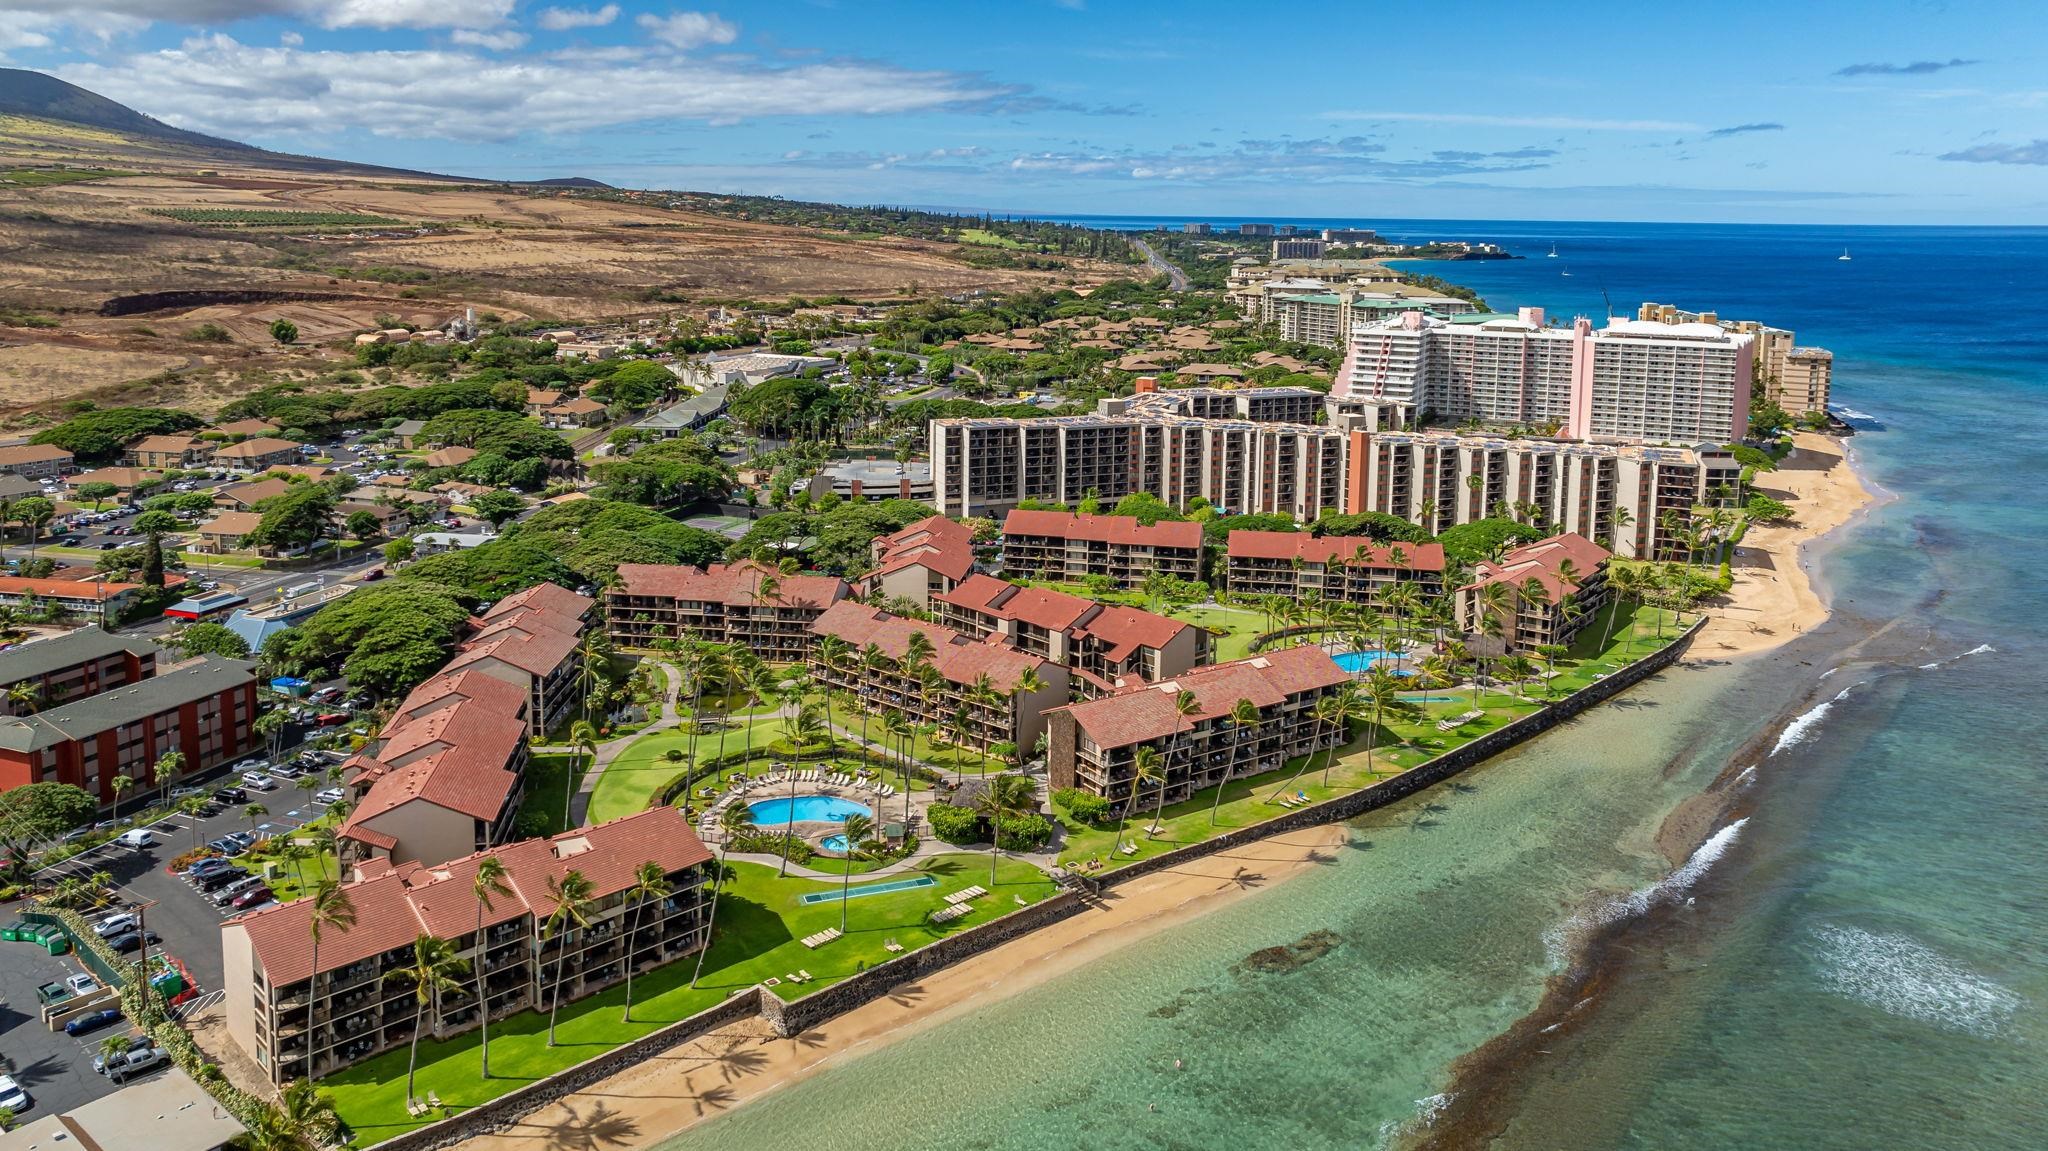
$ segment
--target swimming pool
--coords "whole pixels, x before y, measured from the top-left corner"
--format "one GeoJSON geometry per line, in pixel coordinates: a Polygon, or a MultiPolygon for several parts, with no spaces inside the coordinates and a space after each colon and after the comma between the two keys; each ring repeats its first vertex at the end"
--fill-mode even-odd
{"type": "Polygon", "coordinates": [[[820,846],[828,851],[844,854],[848,852],[849,846],[846,837],[842,834],[834,834],[824,838],[820,842],[820,846]]]}
{"type": "Polygon", "coordinates": [[[869,807],[854,801],[834,796],[814,794],[757,801],[748,805],[756,824],[762,826],[781,826],[799,822],[841,822],[846,816],[855,814],[872,817],[873,813],[869,807]]]}
{"type": "MultiPolygon", "coordinates": [[[[939,880],[927,874],[915,877],[850,888],[844,895],[849,899],[915,889],[936,885],[939,880]]],[[[839,900],[842,893],[836,892],[817,892],[805,894],[800,897],[800,903],[807,905],[839,900]]]]}
{"type": "Polygon", "coordinates": [[[1347,672],[1356,673],[1365,670],[1382,660],[1391,661],[1399,659],[1399,653],[1385,650],[1370,650],[1345,652],[1333,657],[1338,666],[1347,672]]]}

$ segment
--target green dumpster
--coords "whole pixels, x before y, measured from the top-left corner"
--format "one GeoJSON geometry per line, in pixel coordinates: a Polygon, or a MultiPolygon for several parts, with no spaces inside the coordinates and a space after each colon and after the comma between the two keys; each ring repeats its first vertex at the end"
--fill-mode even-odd
{"type": "Polygon", "coordinates": [[[67,953],[72,945],[68,936],[60,933],[40,940],[50,955],[61,955],[67,953]]]}
{"type": "Polygon", "coordinates": [[[150,986],[160,995],[167,999],[182,993],[186,989],[186,985],[180,973],[174,969],[167,969],[151,977],[150,986]]]}
{"type": "Polygon", "coordinates": [[[23,921],[17,921],[0,928],[0,940],[11,941],[21,941],[32,926],[23,921]]]}

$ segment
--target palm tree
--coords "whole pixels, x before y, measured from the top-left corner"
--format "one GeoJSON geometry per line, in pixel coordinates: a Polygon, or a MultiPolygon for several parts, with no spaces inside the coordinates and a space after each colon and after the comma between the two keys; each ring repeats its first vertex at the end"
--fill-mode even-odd
{"type": "Polygon", "coordinates": [[[672,894],[673,888],[660,864],[652,861],[645,861],[634,870],[633,883],[625,893],[625,897],[633,903],[626,941],[626,977],[624,1022],[629,1022],[632,1003],[632,985],[635,968],[634,955],[634,940],[641,911],[648,902],[666,898],[672,894]]]}
{"type": "MultiPolygon", "coordinates": [[[[870,642],[858,653],[858,660],[867,683],[881,683],[893,663],[877,644],[870,642]]],[[[860,737],[864,755],[868,747],[869,718],[873,708],[856,691],[856,698],[860,705],[860,737]]]]}
{"type": "Polygon", "coordinates": [[[997,883],[997,867],[1000,851],[1001,819],[1006,811],[1021,811],[1026,804],[1034,802],[1037,797],[1037,784],[1028,777],[1020,774],[999,774],[988,778],[976,802],[977,814],[989,820],[991,828],[991,859],[990,886],[997,883]]]}
{"type": "Polygon", "coordinates": [[[381,980],[386,983],[396,979],[410,981],[415,989],[416,1012],[414,1033],[411,1039],[406,1095],[408,1103],[413,1102],[418,1044],[427,1007],[443,993],[460,991],[462,986],[455,977],[467,971],[469,964],[457,954],[453,942],[422,931],[416,938],[410,965],[386,972],[381,980]]]}
{"type": "Polygon", "coordinates": [[[1121,847],[1121,840],[1129,814],[1144,783],[1154,780],[1163,781],[1164,775],[1160,767],[1161,758],[1157,750],[1148,745],[1138,747],[1134,753],[1133,773],[1123,810],[1119,816],[1117,834],[1111,849],[1113,854],[1121,847]]]}
{"type": "Polygon", "coordinates": [[[296,1080],[286,1084],[280,1094],[280,1104],[267,1110],[266,1115],[275,1115],[282,1128],[298,1147],[323,1146],[330,1140],[339,1125],[340,1119],[331,1095],[317,1089],[310,1081],[296,1080]]]}
{"type": "Polygon", "coordinates": [[[1216,824],[1222,796],[1236,768],[1239,750],[1243,745],[1247,731],[1255,733],[1260,721],[1260,714],[1255,704],[1247,698],[1239,698],[1226,717],[1227,722],[1233,726],[1235,736],[1224,776],[1217,786],[1217,794],[1212,805],[1211,826],[1216,824]]]}
{"type": "MultiPolygon", "coordinates": [[[[594,904],[594,885],[580,870],[571,869],[558,881],[550,877],[547,882],[547,892],[554,905],[541,928],[540,939],[543,944],[566,929],[587,929],[590,924],[590,912],[594,904]]],[[[557,955],[551,1000],[547,1047],[555,1047],[555,1029],[561,989],[568,965],[567,939],[557,955]]]]}
{"type": "MultiPolygon", "coordinates": [[[[1482,634],[1492,634],[1494,629],[1498,629],[1513,606],[1510,601],[1511,593],[1507,585],[1500,583],[1485,583],[1474,589],[1473,616],[1472,622],[1474,630],[1482,634]]],[[[1475,674],[1473,682],[1474,706],[1479,707],[1481,683],[1479,674],[1475,674]]]]}
{"type": "Polygon", "coordinates": [[[582,697],[581,703],[584,721],[589,722],[591,714],[591,703],[597,685],[604,680],[609,660],[603,645],[603,633],[601,629],[593,629],[586,633],[578,649],[578,663],[575,674],[578,687],[582,697]]]}
{"type": "Polygon", "coordinates": [[[720,816],[721,836],[720,854],[712,885],[713,896],[703,945],[700,949],[690,984],[694,989],[700,977],[705,958],[711,946],[711,934],[715,924],[722,884],[729,870],[727,862],[732,845],[736,838],[753,829],[755,822],[751,811],[746,804],[734,803],[725,808],[720,816]]]}
{"type": "MultiPolygon", "coordinates": [[[[494,911],[493,897],[511,895],[511,889],[506,885],[507,870],[503,862],[495,855],[485,855],[480,861],[472,882],[472,891],[477,903],[475,934],[477,954],[482,960],[487,954],[484,920],[487,911],[494,911]]],[[[480,961],[475,966],[481,1030],[480,1054],[482,1078],[488,1079],[490,1075],[488,1060],[488,1026],[489,1006],[485,985],[486,963],[480,961]]]]}
{"type": "MultiPolygon", "coordinates": [[[[1194,774],[1193,749],[1187,745],[1187,735],[1191,734],[1197,725],[1201,707],[1199,699],[1191,690],[1181,690],[1175,697],[1173,706],[1176,713],[1177,721],[1188,721],[1184,730],[1177,723],[1175,743],[1183,749],[1184,764],[1192,780],[1194,774]]],[[[1156,798],[1154,819],[1148,828],[1147,838],[1156,837],[1163,808],[1166,775],[1170,775],[1171,756],[1169,751],[1167,772],[1162,775],[1156,798]]]]}
{"type": "MultiPolygon", "coordinates": [[[[991,678],[984,672],[977,674],[966,690],[966,703],[973,708],[987,708],[993,710],[1002,697],[995,689],[991,678]]],[[[977,740],[982,758],[981,773],[985,779],[987,772],[987,762],[991,741],[984,737],[977,740]]],[[[964,728],[962,734],[972,738],[976,733],[970,728],[964,728]]]]}
{"type": "Polygon", "coordinates": [[[32,682],[25,680],[13,685],[7,689],[6,698],[16,714],[23,715],[33,714],[41,708],[43,700],[39,688],[32,682]]]}
{"type": "MultiPolygon", "coordinates": [[[[586,720],[578,720],[571,724],[569,736],[571,744],[589,756],[585,774],[596,769],[596,748],[599,738],[598,733],[594,726],[586,720]]],[[[563,829],[577,826],[571,807],[577,776],[573,771],[565,771],[563,829]]]]}
{"type": "Polygon", "coordinates": [[[899,761],[903,785],[905,808],[905,827],[910,827],[912,782],[911,771],[911,741],[914,736],[914,724],[899,710],[891,710],[883,717],[884,735],[896,737],[898,741],[899,761]]]}
{"type": "MultiPolygon", "coordinates": [[[[796,714],[789,723],[788,732],[796,747],[796,757],[799,767],[802,762],[804,749],[816,742],[829,742],[829,734],[813,705],[807,702],[799,702],[796,714]]],[[[785,876],[794,837],[786,823],[780,842],[780,861],[778,876],[785,876]]],[[[793,811],[798,772],[790,772],[790,798],[793,811]]]]}
{"type": "MultiPolygon", "coordinates": [[[[818,661],[828,672],[840,670],[853,650],[850,644],[836,636],[826,635],[819,638],[815,650],[818,661]]],[[[832,727],[832,686],[828,677],[823,683],[824,721],[828,729],[832,727]]]]}
{"type": "Polygon", "coordinates": [[[1335,730],[1336,739],[1326,753],[1322,784],[1327,787],[1337,751],[1348,739],[1350,721],[1357,718],[1362,708],[1358,686],[1355,682],[1347,682],[1342,684],[1321,703],[1327,704],[1327,720],[1335,730]]]}
{"type": "Polygon", "coordinates": [[[177,810],[188,817],[192,833],[193,850],[197,850],[199,843],[197,837],[200,826],[197,813],[208,806],[207,797],[197,795],[184,797],[177,805],[177,810]]]}
{"type": "Polygon", "coordinates": [[[318,964],[318,952],[324,928],[333,928],[345,934],[356,925],[356,911],[346,888],[337,881],[323,878],[316,886],[309,902],[309,932],[312,944],[309,980],[309,1000],[316,1004],[318,999],[317,983],[320,972],[318,964]]]}
{"type": "Polygon", "coordinates": [[[1607,574],[1608,587],[1611,593],[1606,625],[1603,631],[1600,650],[1604,655],[1607,649],[1622,603],[1634,595],[1638,588],[1637,569],[1631,566],[1612,567],[1607,574]]]}
{"type": "Polygon", "coordinates": [[[166,791],[170,782],[183,767],[185,760],[184,753],[177,751],[169,751],[160,756],[152,766],[152,783],[160,793],[166,791]]]}
{"type": "Polygon", "coordinates": [[[267,807],[260,803],[252,802],[243,807],[242,814],[249,820],[252,836],[256,828],[256,821],[269,814],[267,807]]]}
{"type": "Polygon", "coordinates": [[[1371,721],[1368,726],[1366,750],[1368,775],[1376,774],[1373,759],[1377,735],[1388,711],[1403,706],[1399,694],[1399,678],[1376,667],[1369,671],[1359,691],[1359,702],[1371,710],[1371,721]]]}
{"type": "Polygon", "coordinates": [[[843,817],[841,833],[846,843],[845,858],[843,862],[841,911],[842,915],[840,930],[843,934],[847,926],[847,905],[850,889],[850,879],[853,872],[852,863],[861,849],[859,845],[873,835],[873,822],[869,817],[856,812],[843,817]]]}
{"type": "MultiPolygon", "coordinates": [[[[1045,690],[1049,684],[1039,676],[1034,665],[1024,669],[1010,688],[1008,694],[1011,707],[1011,723],[1014,730],[1022,725],[1019,722],[1022,702],[1027,698],[1045,690]]],[[[1019,756],[1021,762],[1023,750],[1020,746],[1019,756]]]]}
{"type": "Polygon", "coordinates": [[[1610,526],[1608,538],[1604,541],[1599,541],[1612,550],[1618,551],[1622,531],[1634,523],[1634,517],[1626,508],[1616,505],[1610,513],[1610,526]]]}
{"type": "Polygon", "coordinates": [[[119,805],[124,795],[136,785],[136,780],[131,776],[124,774],[120,774],[113,777],[109,782],[109,788],[112,793],[114,802],[112,816],[117,822],[119,818],[119,805]]]}

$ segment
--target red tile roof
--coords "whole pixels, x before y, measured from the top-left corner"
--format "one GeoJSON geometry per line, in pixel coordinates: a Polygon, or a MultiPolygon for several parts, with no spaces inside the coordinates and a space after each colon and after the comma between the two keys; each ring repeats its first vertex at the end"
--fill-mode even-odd
{"type": "Polygon", "coordinates": [[[380,735],[382,742],[373,757],[359,756],[354,762],[360,773],[354,782],[369,779],[369,787],[339,834],[387,849],[397,846],[386,833],[368,826],[370,821],[410,802],[423,802],[489,822],[498,818],[519,777],[508,768],[525,737],[528,690],[472,668],[435,676],[409,693],[380,735]]]}
{"type": "MultiPolygon", "coordinates": [[[[575,869],[591,881],[597,899],[613,896],[633,886],[633,871],[644,862],[654,862],[670,874],[708,862],[711,856],[678,809],[662,806],[593,827],[577,829],[546,839],[527,840],[438,865],[393,868],[345,886],[357,913],[356,925],[344,932],[330,927],[322,932],[318,958],[321,970],[332,971],[411,943],[421,931],[452,939],[475,929],[477,906],[471,883],[482,858],[493,855],[505,864],[510,894],[493,898],[493,910],[484,915],[486,927],[530,914],[543,918],[553,910],[547,886],[575,869]]],[[[309,902],[302,900],[230,921],[225,930],[247,931],[257,960],[272,988],[299,982],[313,973],[309,902]]]]}
{"type": "Polygon", "coordinates": [[[551,613],[531,611],[500,620],[464,644],[443,670],[451,673],[486,659],[494,659],[539,678],[545,678],[574,654],[578,646],[578,635],[573,621],[566,621],[551,613]]]}
{"type": "Polygon", "coordinates": [[[589,597],[580,595],[553,582],[541,582],[504,598],[481,617],[486,620],[494,620],[524,608],[536,608],[573,619],[580,620],[588,614],[597,601],[589,597]]]}
{"type": "Polygon", "coordinates": [[[1467,589],[1502,583],[1518,589],[1532,577],[1541,583],[1553,604],[1578,591],[1584,581],[1611,558],[1612,552],[1575,533],[1564,533],[1510,550],[1498,562],[1482,561],[1474,567],[1474,580],[1466,585],[1467,589]],[[1567,584],[1559,574],[1563,563],[1568,558],[1581,578],[1567,584]]]}
{"type": "Polygon", "coordinates": [[[897,532],[874,541],[876,560],[875,575],[887,574],[913,564],[922,565],[956,581],[966,578],[973,564],[972,533],[968,528],[944,516],[932,516],[909,525],[897,532]]]}
{"type": "Polygon", "coordinates": [[[1291,560],[1298,557],[1306,563],[1325,564],[1334,558],[1347,565],[1357,565],[1358,548],[1365,547],[1368,557],[1366,567],[1441,572],[1446,564],[1442,545],[1433,542],[1379,545],[1360,537],[1338,536],[1316,536],[1305,533],[1245,530],[1232,530],[1228,536],[1227,553],[1230,558],[1291,560]],[[1391,554],[1396,546],[1404,553],[1407,562],[1396,565],[1391,554]]]}
{"type": "Polygon", "coordinates": [[[1262,710],[1295,695],[1344,683],[1351,678],[1322,649],[1313,646],[1298,646],[1242,660],[1194,669],[1171,680],[1141,686],[1117,695],[1067,706],[1066,710],[1095,743],[1105,748],[1119,748],[1162,738],[1180,730],[1189,722],[1178,715],[1173,706],[1179,690],[1193,691],[1200,706],[1192,723],[1228,714],[1239,699],[1248,699],[1262,710]]]}
{"type": "Polygon", "coordinates": [[[1108,660],[1120,663],[1140,648],[1162,649],[1193,625],[1129,607],[1117,605],[1105,605],[1100,612],[1084,622],[1076,631],[1077,638],[1094,637],[1105,646],[1108,660]]]}
{"type": "Polygon", "coordinates": [[[1120,662],[1139,647],[1162,648],[1193,625],[1133,608],[1104,604],[1043,588],[1023,587],[978,574],[937,599],[1000,619],[1015,620],[1067,634],[1077,640],[1095,639],[1107,647],[1109,659],[1120,662]]]}
{"type": "Polygon", "coordinates": [[[1003,527],[1005,536],[1050,537],[1143,546],[1194,549],[1202,546],[1202,525],[1192,522],[1162,520],[1150,526],[1140,524],[1135,516],[1079,516],[1062,512],[1017,510],[1009,513],[1003,527]]]}
{"type": "Polygon", "coordinates": [[[950,682],[967,686],[985,674],[998,692],[1007,693],[1028,668],[1046,678],[1055,664],[999,643],[984,643],[939,625],[897,616],[850,601],[835,604],[812,623],[809,631],[818,636],[834,635],[859,651],[872,644],[893,660],[899,661],[907,654],[910,635],[922,631],[933,644],[932,665],[950,682]]]}
{"type": "MultiPolygon", "coordinates": [[[[754,606],[754,593],[763,575],[776,573],[754,561],[746,560],[702,569],[679,565],[620,564],[618,590],[626,594],[692,601],[715,602],[731,606],[754,606]]],[[[846,598],[851,589],[838,577],[776,574],[781,586],[773,602],[781,606],[823,608],[846,598]]]]}

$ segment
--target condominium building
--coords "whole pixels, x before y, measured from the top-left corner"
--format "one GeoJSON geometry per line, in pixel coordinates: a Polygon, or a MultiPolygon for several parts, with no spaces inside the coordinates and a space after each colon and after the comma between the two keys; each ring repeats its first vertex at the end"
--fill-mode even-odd
{"type": "Polygon", "coordinates": [[[18,445],[0,448],[0,473],[8,473],[32,479],[53,478],[70,469],[75,461],[72,452],[50,445],[18,445]]]}
{"type": "Polygon", "coordinates": [[[1438,432],[1353,432],[1349,447],[1350,481],[1345,510],[1355,513],[1373,511],[1399,516],[1436,535],[1451,527],[1484,518],[1513,518],[1609,542],[1623,556],[1669,558],[1678,547],[1662,521],[1672,513],[1689,518],[1693,508],[1723,503],[1733,497],[1742,469],[1730,452],[1716,448],[1651,447],[1438,432]]]}
{"type": "Polygon", "coordinates": [[[228,1032],[273,1084],[323,1077],[413,1040],[417,1024],[423,1037],[446,1038],[479,1026],[478,975],[492,1020],[583,998],[623,981],[629,966],[644,972],[699,951],[708,942],[706,871],[711,857],[679,809],[660,805],[638,814],[544,839],[533,839],[429,866],[378,860],[360,865],[343,889],[356,913],[348,927],[328,923],[313,943],[310,901],[302,900],[230,920],[222,926],[228,1032]],[[423,933],[450,941],[468,969],[456,990],[435,991],[421,1024],[414,985],[394,975],[412,961],[415,942],[423,933]],[[593,901],[587,924],[550,932],[544,927],[558,905],[553,890],[573,871],[591,882],[593,901]],[[481,907],[474,893],[475,876],[485,857],[503,864],[505,892],[481,907]],[[671,894],[649,899],[632,899],[636,870],[650,861],[660,868],[671,894]]]}
{"type": "Polygon", "coordinates": [[[974,575],[952,590],[936,598],[933,605],[942,624],[977,639],[992,639],[1067,667],[1076,677],[1076,688],[1085,695],[1106,694],[1138,682],[1157,682],[1209,662],[1210,637],[1204,628],[1129,607],[1103,604],[1047,589],[1022,587],[984,575],[974,575]]]}
{"type": "Polygon", "coordinates": [[[828,664],[813,645],[809,668],[814,683],[858,696],[872,713],[906,715],[915,723],[955,733],[964,715],[970,745],[986,748],[1005,743],[1029,751],[1045,728],[1043,712],[1069,700],[1069,677],[1066,669],[1046,657],[965,635],[939,625],[902,617],[849,601],[833,605],[810,626],[814,637],[833,636],[847,645],[849,658],[828,664]],[[922,633],[933,648],[928,664],[939,673],[935,691],[904,666],[912,635],[922,633]],[[873,665],[861,657],[872,647],[887,660],[873,665]],[[1028,672],[1038,685],[1025,691],[1028,672]]]}
{"type": "Polygon", "coordinates": [[[1318,259],[1323,256],[1326,248],[1326,242],[1319,238],[1295,237],[1272,241],[1271,255],[1274,260],[1299,259],[1318,259]]]}
{"type": "Polygon", "coordinates": [[[343,861],[384,860],[430,866],[509,841],[524,792],[528,752],[528,690],[479,668],[437,675],[411,691],[381,731],[378,742],[344,763],[353,808],[336,834],[343,861]]]}
{"type": "Polygon", "coordinates": [[[879,537],[872,542],[873,569],[860,582],[863,595],[913,603],[921,609],[930,609],[933,597],[952,590],[971,574],[974,562],[972,532],[966,526],[943,516],[932,516],[915,522],[890,535],[879,537]]]}
{"type": "Polygon", "coordinates": [[[1163,520],[1147,526],[1133,516],[1077,515],[1063,512],[1017,510],[1009,513],[1003,525],[1003,563],[1007,570],[1032,578],[1067,580],[1106,577],[1121,587],[1135,587],[1154,573],[1184,580],[1199,581],[1202,573],[1203,531],[1199,523],[1163,520]]]}
{"type": "Polygon", "coordinates": [[[1141,377],[1135,383],[1134,395],[1125,399],[1104,401],[1101,408],[1108,414],[1143,414],[1176,415],[1205,420],[1238,420],[1260,423],[1315,424],[1326,408],[1324,394],[1313,389],[1296,387],[1239,388],[1190,387],[1159,390],[1156,379],[1141,377]]]}
{"type": "Polygon", "coordinates": [[[1523,308],[1516,314],[1439,318],[1412,311],[1384,321],[1354,325],[1348,355],[1330,395],[1333,413],[1359,412],[1382,424],[1390,410],[1395,424],[1468,421],[1554,430],[1578,439],[1725,443],[1741,439],[1746,431],[1755,337],[1709,325],[1614,319],[1597,332],[1583,316],[1567,327],[1547,326],[1542,308],[1523,308]]]}
{"type": "Polygon", "coordinates": [[[1751,320],[1722,320],[1715,311],[1693,312],[1647,301],[1638,308],[1637,320],[1671,325],[1702,324],[1717,326],[1726,331],[1750,335],[1755,340],[1754,373],[1757,381],[1768,398],[1794,416],[1826,410],[1831,385],[1832,353],[1823,348],[1799,346],[1792,331],[1751,320]]]}
{"type": "Polygon", "coordinates": [[[259,471],[273,465],[302,463],[304,444],[270,436],[258,436],[216,448],[213,454],[215,464],[252,471],[259,471]]]}
{"type": "MultiPolygon", "coordinates": [[[[1328,654],[1311,644],[1198,669],[1171,679],[1048,712],[1050,787],[1074,787],[1121,802],[1134,793],[1136,753],[1150,747],[1164,772],[1164,802],[1174,803],[1226,780],[1279,769],[1291,758],[1346,743],[1349,733],[1315,722],[1316,702],[1352,679],[1328,654]],[[1227,719],[1239,700],[1250,700],[1260,721],[1244,728],[1227,719]],[[1193,693],[1197,710],[1184,717],[1175,704],[1182,691],[1193,693]]],[[[1140,785],[1142,799],[1155,799],[1150,785],[1140,785]]]]}
{"type": "Polygon", "coordinates": [[[146,638],[111,633],[96,627],[85,627],[54,637],[15,645],[0,653],[0,716],[31,714],[149,678],[156,673],[157,645],[146,638]],[[34,698],[26,704],[13,699],[15,691],[23,689],[34,698]]]}
{"type": "Polygon", "coordinates": [[[1385,607],[1386,593],[1397,585],[1411,585],[1419,595],[1430,599],[1442,594],[1446,555],[1438,543],[1380,545],[1358,537],[1317,536],[1302,532],[1233,530],[1227,540],[1225,585],[1230,595],[1249,597],[1276,595],[1292,600],[1320,597],[1340,603],[1385,607]]]}
{"type": "Polygon", "coordinates": [[[123,457],[126,463],[136,467],[162,469],[181,469],[201,465],[212,456],[214,444],[186,435],[167,434],[146,436],[129,445],[123,457]]]}
{"type": "Polygon", "coordinates": [[[182,754],[184,775],[206,771],[249,753],[262,743],[252,732],[257,703],[252,662],[208,656],[197,661],[27,716],[0,718],[0,790],[45,781],[79,786],[105,805],[118,799],[112,780],[126,775],[145,788],[157,782],[150,770],[167,752],[182,754]]]}
{"type": "Polygon", "coordinates": [[[689,638],[746,648],[768,662],[797,662],[807,657],[813,638],[810,627],[825,610],[850,594],[851,587],[838,577],[785,575],[757,562],[749,560],[702,569],[676,565],[623,564],[618,567],[618,581],[606,594],[606,625],[609,636],[621,646],[644,648],[659,640],[689,638]]]}
{"type": "Polygon", "coordinates": [[[1830,396],[1833,354],[1828,350],[1816,347],[1794,346],[1786,354],[1782,365],[1775,373],[1765,377],[1769,397],[1787,412],[1795,416],[1826,411],[1830,396]]]}
{"type": "Polygon", "coordinates": [[[1294,294],[1276,294],[1270,286],[1256,296],[1256,309],[1264,321],[1276,325],[1282,339],[1340,349],[1345,348],[1352,328],[1360,323],[1388,319],[1413,310],[1441,318],[1477,313],[1477,308],[1471,301],[1398,286],[1381,285],[1369,291],[1350,288],[1294,294]]]}
{"type": "Polygon", "coordinates": [[[541,737],[554,730],[580,701],[577,652],[581,633],[596,601],[545,581],[501,600],[479,618],[477,632],[461,646],[443,670],[446,675],[473,668],[526,689],[529,695],[526,713],[529,734],[541,737]]]}
{"type": "Polygon", "coordinates": [[[1610,599],[1606,570],[1612,553],[1581,536],[1566,533],[1514,548],[1495,561],[1482,561],[1475,566],[1472,580],[1458,590],[1455,607],[1458,626],[1465,634],[1499,634],[1510,652],[1528,651],[1546,645],[1568,645],[1610,599]],[[1486,592],[1497,585],[1499,592],[1486,592]]]}

